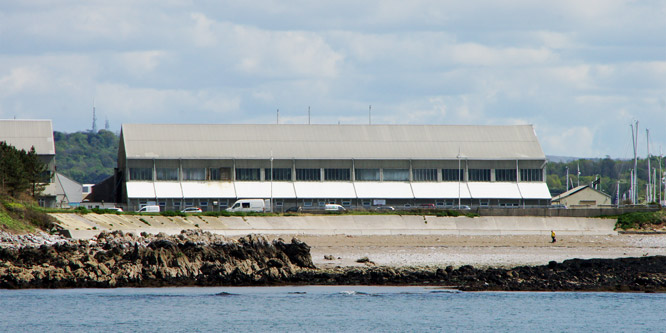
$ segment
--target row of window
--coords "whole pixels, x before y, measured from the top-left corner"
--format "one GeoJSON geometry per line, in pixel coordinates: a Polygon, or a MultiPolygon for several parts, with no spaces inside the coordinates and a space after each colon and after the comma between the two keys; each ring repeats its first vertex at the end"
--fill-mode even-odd
{"type": "MultiPolygon", "coordinates": [[[[202,181],[209,180],[231,180],[231,168],[182,168],[182,180],[202,181]]],[[[325,168],[323,176],[325,181],[351,181],[351,170],[344,168],[325,168]]],[[[261,168],[235,168],[235,179],[239,181],[261,181],[261,168]]],[[[272,174],[270,168],[264,170],[265,180],[292,181],[292,168],[272,168],[272,174]]],[[[317,168],[295,169],[295,181],[322,181],[321,169],[317,168]]],[[[436,182],[438,169],[412,169],[412,181],[436,182]]],[[[383,169],[383,181],[409,181],[409,169],[383,169]]],[[[355,169],[355,181],[380,181],[380,169],[355,169]]],[[[179,181],[179,168],[157,168],[155,174],[156,180],[171,181],[179,181]]],[[[153,180],[152,168],[130,168],[129,180],[153,180]]],[[[442,181],[465,181],[465,169],[442,169],[442,181]]],[[[517,180],[517,173],[515,169],[495,169],[495,181],[502,182],[512,182],[517,180]]],[[[469,181],[491,181],[491,169],[468,169],[469,181]]],[[[543,181],[543,172],[539,169],[520,169],[520,176],[522,181],[543,181]]]]}

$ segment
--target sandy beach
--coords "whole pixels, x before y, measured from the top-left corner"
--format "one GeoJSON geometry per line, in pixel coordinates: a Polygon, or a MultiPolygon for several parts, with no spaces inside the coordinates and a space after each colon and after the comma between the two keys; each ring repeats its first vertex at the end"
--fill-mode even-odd
{"type": "MultiPolygon", "coordinates": [[[[557,236],[557,243],[551,243],[550,237],[538,236],[431,236],[405,235],[383,236],[347,236],[343,235],[321,236],[299,236],[298,238],[311,246],[311,252],[314,263],[321,268],[340,266],[365,266],[355,261],[360,258],[366,257],[377,265],[390,266],[422,266],[426,265],[451,266],[471,265],[478,267],[511,267],[521,265],[543,265],[551,261],[560,262],[567,259],[612,258],[666,255],[666,235],[643,235],[621,234],[606,236],[557,236]],[[323,256],[332,256],[334,260],[327,260],[323,256]]],[[[292,236],[284,234],[283,239],[289,240],[292,236]]]]}

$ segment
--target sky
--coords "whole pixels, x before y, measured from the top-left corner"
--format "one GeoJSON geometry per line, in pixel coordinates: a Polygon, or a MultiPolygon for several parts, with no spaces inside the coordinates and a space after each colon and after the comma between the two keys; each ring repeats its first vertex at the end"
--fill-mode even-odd
{"type": "Polygon", "coordinates": [[[92,108],[96,109],[97,127],[119,132],[122,123],[167,123],[352,124],[533,125],[545,154],[559,156],[633,158],[631,123],[639,121],[639,155],[647,154],[646,128],[650,130],[650,149],[652,154],[666,153],[666,1],[567,0],[547,1],[520,0],[304,1],[247,0],[231,1],[141,0],[88,1],[0,1],[0,119],[52,119],[54,130],[68,133],[92,129],[92,108]]]}

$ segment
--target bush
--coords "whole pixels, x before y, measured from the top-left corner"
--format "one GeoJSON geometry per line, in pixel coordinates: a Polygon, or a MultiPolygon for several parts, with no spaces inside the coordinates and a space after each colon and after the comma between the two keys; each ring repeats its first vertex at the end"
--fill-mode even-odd
{"type": "Polygon", "coordinates": [[[19,203],[11,202],[4,202],[4,205],[7,210],[11,212],[20,213],[22,213],[26,211],[26,207],[23,205],[19,203]]]}
{"type": "Polygon", "coordinates": [[[638,229],[642,228],[647,225],[657,224],[661,224],[661,218],[658,213],[654,212],[632,212],[628,213],[625,213],[619,216],[616,224],[616,228],[620,228],[624,230],[631,229],[638,229]]]}

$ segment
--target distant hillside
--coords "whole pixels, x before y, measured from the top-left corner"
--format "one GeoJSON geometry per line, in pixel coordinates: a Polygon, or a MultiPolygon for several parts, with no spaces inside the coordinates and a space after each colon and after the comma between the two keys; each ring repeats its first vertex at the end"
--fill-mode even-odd
{"type": "Polygon", "coordinates": [[[56,149],[56,161],[57,171],[81,183],[97,183],[112,175],[117,164],[117,160],[119,137],[111,131],[103,130],[99,130],[97,133],[87,132],[66,133],[54,132],[54,136],[56,149]]]}
{"type": "Polygon", "coordinates": [[[550,162],[561,163],[566,163],[577,160],[580,158],[565,156],[560,156],[546,155],[546,159],[550,162]]]}

